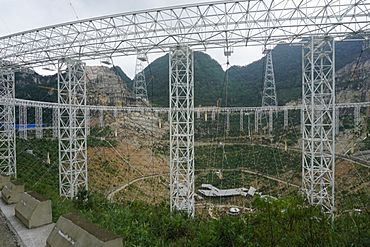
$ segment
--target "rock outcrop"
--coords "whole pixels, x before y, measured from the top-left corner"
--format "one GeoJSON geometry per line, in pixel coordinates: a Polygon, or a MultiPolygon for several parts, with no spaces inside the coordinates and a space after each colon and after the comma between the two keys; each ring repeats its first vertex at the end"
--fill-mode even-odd
{"type": "Polygon", "coordinates": [[[121,106],[127,106],[132,98],[132,94],[120,77],[115,74],[110,68],[103,66],[86,66],[87,82],[87,103],[93,105],[98,105],[121,106]]]}

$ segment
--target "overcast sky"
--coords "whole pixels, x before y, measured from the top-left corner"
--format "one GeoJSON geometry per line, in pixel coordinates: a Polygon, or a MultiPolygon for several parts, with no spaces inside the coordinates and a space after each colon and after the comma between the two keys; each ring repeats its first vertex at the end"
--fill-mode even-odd
{"type": "MultiPolygon", "coordinates": [[[[0,0],[1,11],[0,18],[0,36],[6,35],[35,28],[81,19],[99,16],[160,7],[192,3],[207,2],[203,0],[194,1],[196,0],[0,0]]],[[[262,48],[250,47],[252,48],[238,48],[230,58],[230,65],[245,65],[262,57],[262,48]]],[[[114,58],[114,64],[121,66],[126,73],[132,78],[135,70],[135,56],[130,57],[120,58],[114,58]]],[[[226,59],[223,54],[223,50],[213,50],[207,52],[221,64],[225,69],[226,63],[226,59]]],[[[161,55],[149,55],[149,62],[161,55]]]]}

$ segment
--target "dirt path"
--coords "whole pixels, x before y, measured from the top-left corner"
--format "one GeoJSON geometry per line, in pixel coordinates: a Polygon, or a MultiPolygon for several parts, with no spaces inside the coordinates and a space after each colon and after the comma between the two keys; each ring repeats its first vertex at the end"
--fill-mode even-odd
{"type": "Polygon", "coordinates": [[[107,199],[110,201],[114,200],[113,199],[115,194],[125,189],[129,186],[135,183],[146,179],[158,177],[165,175],[163,174],[153,174],[151,175],[144,176],[131,180],[131,181],[120,186],[116,188],[107,195],[107,199]]]}

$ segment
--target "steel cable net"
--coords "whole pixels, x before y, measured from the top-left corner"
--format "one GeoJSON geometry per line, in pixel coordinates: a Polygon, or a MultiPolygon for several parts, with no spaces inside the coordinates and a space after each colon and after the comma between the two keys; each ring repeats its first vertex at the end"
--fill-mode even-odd
{"type": "MultiPolygon", "coordinates": [[[[195,48],[204,48],[223,47],[225,42],[232,46],[247,45],[273,44],[282,41],[291,41],[304,38],[317,33],[327,33],[337,37],[343,37],[353,33],[363,33],[369,26],[368,15],[369,1],[352,1],[344,4],[340,1],[335,1],[330,4],[317,3],[313,1],[302,2],[298,4],[293,1],[236,1],[224,2],[215,3],[124,14],[55,26],[0,38],[0,58],[10,62],[3,67],[29,65],[40,65],[44,63],[54,62],[58,59],[64,57],[91,59],[120,53],[131,54],[140,48],[144,48],[153,52],[173,47],[179,43],[189,45],[195,48]]],[[[194,138],[192,90],[193,73],[176,73],[176,80],[184,80],[177,85],[171,96],[175,107],[171,110],[170,120],[171,135],[176,138],[172,139],[171,154],[171,168],[178,169],[173,173],[177,176],[171,182],[172,189],[171,198],[177,199],[174,203],[178,209],[187,211],[190,215],[194,215],[193,204],[194,179],[193,170],[194,154],[193,150],[194,138]]],[[[61,159],[70,160],[69,165],[61,180],[70,179],[68,183],[76,183],[87,187],[87,179],[83,170],[86,168],[86,134],[83,129],[86,124],[86,114],[82,113],[87,109],[80,106],[78,114],[71,105],[84,105],[77,100],[76,102],[63,102],[59,106],[60,130],[59,135],[70,135],[66,138],[59,137],[60,146],[65,150],[67,146],[62,141],[74,141],[71,150],[82,151],[76,155],[78,161],[74,162],[65,153],[61,152],[61,159]],[[71,119],[63,121],[63,111],[69,111],[71,119]],[[72,177],[81,172],[81,184],[72,177]],[[74,168],[81,160],[81,169],[74,168]],[[70,132],[62,132],[69,128],[70,132]]],[[[70,80],[66,88],[70,91],[79,90],[75,78],[70,80]]],[[[231,130],[230,122],[233,115],[227,114],[227,131],[231,130]]],[[[78,190],[73,187],[64,191],[71,196],[78,190]]],[[[78,99],[83,93],[72,93],[73,99],[78,99]]],[[[258,133],[258,113],[255,127],[258,133]]],[[[222,160],[228,160],[227,155],[222,154],[222,160]]],[[[321,190],[320,194],[324,195],[327,190],[321,190]]],[[[65,73],[70,76],[79,75],[65,73]]],[[[62,89],[59,96],[63,97],[62,89]]],[[[321,185],[326,183],[323,179],[321,185]]]]}

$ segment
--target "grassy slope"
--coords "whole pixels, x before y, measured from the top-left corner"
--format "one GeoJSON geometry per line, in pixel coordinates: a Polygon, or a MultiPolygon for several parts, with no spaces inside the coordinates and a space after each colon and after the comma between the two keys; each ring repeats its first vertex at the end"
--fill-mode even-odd
{"type": "Polygon", "coordinates": [[[359,215],[355,214],[350,217],[343,215],[337,219],[333,229],[328,220],[316,209],[312,207],[307,207],[303,201],[297,198],[285,198],[271,203],[267,203],[258,199],[253,202],[253,206],[256,210],[253,214],[249,214],[238,217],[225,216],[218,220],[199,217],[188,219],[180,214],[169,214],[168,205],[164,204],[153,206],[138,202],[110,203],[97,193],[91,194],[87,202],[78,201],[72,202],[65,199],[59,198],[57,186],[58,182],[56,159],[57,145],[55,141],[39,140],[30,140],[26,142],[19,140],[17,147],[19,179],[25,182],[28,190],[35,190],[51,198],[53,202],[54,221],[61,214],[72,211],[77,211],[94,222],[124,237],[126,246],[244,246],[277,246],[302,246],[310,243],[314,246],[337,246],[341,245],[368,246],[370,242],[369,234],[370,224],[369,211],[359,215]],[[52,164],[48,165],[42,161],[46,156],[46,152],[50,152],[52,164]],[[35,155],[26,154],[25,149],[33,149],[35,155]]]}

